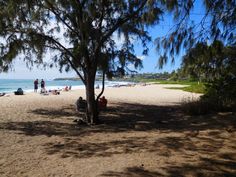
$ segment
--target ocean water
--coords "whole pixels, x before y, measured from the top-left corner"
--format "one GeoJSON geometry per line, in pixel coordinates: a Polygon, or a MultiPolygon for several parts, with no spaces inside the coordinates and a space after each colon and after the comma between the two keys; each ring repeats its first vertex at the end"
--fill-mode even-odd
{"type": "MultiPolygon", "coordinates": [[[[0,79],[0,93],[11,93],[15,91],[19,88],[22,88],[24,92],[33,92],[34,90],[34,80],[26,79],[0,79]]],[[[45,86],[47,90],[58,89],[62,89],[66,87],[64,86],[72,86],[72,90],[79,89],[85,89],[84,85],[83,85],[82,81],[63,80],[45,80],[45,86]]],[[[125,85],[129,83],[127,82],[108,81],[105,82],[105,87],[112,87],[116,85],[125,85]]],[[[102,84],[101,81],[97,81],[95,85],[99,85],[101,88],[102,84]]],[[[40,88],[40,81],[42,80],[39,80],[39,90],[40,88]]]]}

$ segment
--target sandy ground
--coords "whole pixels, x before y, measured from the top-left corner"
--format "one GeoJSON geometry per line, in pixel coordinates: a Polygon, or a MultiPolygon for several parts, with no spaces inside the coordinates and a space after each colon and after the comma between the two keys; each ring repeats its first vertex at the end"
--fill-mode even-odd
{"type": "Polygon", "coordinates": [[[82,115],[76,112],[74,104],[77,98],[85,95],[83,90],[74,90],[56,95],[43,96],[32,92],[22,96],[0,97],[0,176],[21,177],[71,176],[75,177],[80,176],[88,177],[101,176],[132,176],[136,177],[169,176],[235,176],[236,172],[236,117],[235,113],[221,113],[204,116],[188,116],[183,113],[180,104],[184,100],[198,99],[199,95],[177,90],[165,89],[163,85],[148,85],[131,87],[107,88],[104,94],[108,99],[108,109],[100,114],[103,124],[91,127],[77,124],[72,121],[82,115]]]}

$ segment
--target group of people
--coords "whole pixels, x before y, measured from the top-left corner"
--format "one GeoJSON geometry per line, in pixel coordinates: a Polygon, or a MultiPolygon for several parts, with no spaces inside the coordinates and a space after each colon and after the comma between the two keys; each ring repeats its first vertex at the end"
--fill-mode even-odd
{"type": "MultiPolygon", "coordinates": [[[[36,92],[37,93],[39,82],[37,78],[34,82],[34,92],[36,92]]],[[[44,92],[45,90],[45,81],[42,79],[40,83],[41,87],[41,92],[44,92]]]]}
{"type": "MultiPolygon", "coordinates": [[[[79,98],[76,102],[76,107],[77,111],[85,110],[87,107],[87,101],[82,98],[83,97],[79,97],[79,98]]],[[[108,102],[106,98],[105,97],[104,95],[103,97],[101,97],[98,101],[98,109],[101,110],[105,110],[107,107],[107,102],[108,102]]]]}
{"type": "MultiPolygon", "coordinates": [[[[41,94],[48,95],[49,93],[47,92],[49,92],[54,95],[59,95],[61,90],[65,91],[67,91],[71,90],[72,86],[67,86],[63,89],[56,89],[47,91],[45,87],[45,81],[42,79],[40,83],[41,88],[40,93],[41,94]]],[[[39,83],[39,80],[37,79],[35,80],[34,81],[34,92],[38,93],[36,92],[38,92],[39,85],[38,87],[39,83]]]]}
{"type": "Polygon", "coordinates": [[[64,89],[64,91],[68,91],[71,90],[72,86],[66,86],[64,89]]]}

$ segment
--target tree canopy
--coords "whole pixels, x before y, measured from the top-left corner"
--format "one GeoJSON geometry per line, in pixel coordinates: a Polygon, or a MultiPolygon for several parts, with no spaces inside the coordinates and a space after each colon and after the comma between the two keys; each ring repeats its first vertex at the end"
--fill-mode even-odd
{"type": "Polygon", "coordinates": [[[203,0],[206,12],[200,24],[195,24],[189,20],[195,1],[193,0],[162,0],[158,1],[154,0],[73,0],[68,1],[64,0],[37,0],[33,1],[25,0],[16,1],[12,0],[1,0],[0,5],[0,72],[8,71],[12,65],[12,61],[18,56],[22,56],[28,66],[37,65],[42,65],[46,67],[58,66],[62,70],[67,70],[73,69],[78,75],[86,86],[87,114],[87,121],[91,123],[96,122],[98,117],[97,102],[103,91],[95,99],[94,89],[95,77],[98,70],[101,70],[105,79],[105,73],[109,78],[116,74],[124,74],[129,71],[128,64],[133,64],[136,68],[141,66],[141,61],[135,54],[133,41],[140,40],[143,46],[143,55],[149,54],[147,45],[152,39],[148,32],[149,27],[156,26],[164,13],[169,12],[173,13],[176,24],[169,35],[156,40],[157,48],[164,48],[163,52],[161,56],[159,62],[161,66],[167,62],[167,56],[171,56],[174,62],[174,54],[178,54],[181,48],[191,48],[198,42],[206,41],[208,39],[214,40],[219,39],[223,39],[228,44],[235,45],[236,4],[235,0],[203,0]],[[51,52],[51,60],[45,60],[45,54],[51,52]],[[120,39],[121,45],[116,42],[115,35],[120,39]],[[211,24],[207,24],[209,19],[211,24]]]}
{"type": "Polygon", "coordinates": [[[178,6],[175,6],[176,10],[175,20],[175,24],[168,34],[163,37],[156,38],[157,50],[160,52],[159,65],[161,67],[168,62],[168,58],[171,58],[174,63],[177,54],[179,54],[182,48],[187,49],[187,50],[193,47],[198,43],[207,42],[210,44],[217,40],[223,41],[223,43],[228,45],[235,46],[236,44],[236,0],[209,0],[197,1],[191,0],[193,1],[188,1],[187,5],[183,8],[179,8],[178,6]],[[198,12],[201,19],[199,22],[194,20],[192,17],[192,13],[194,13],[195,4],[202,2],[202,12],[198,12]]]}
{"type": "Polygon", "coordinates": [[[128,62],[132,63],[137,67],[141,64],[140,60],[134,54],[132,41],[138,38],[142,41],[144,48],[144,54],[148,50],[146,44],[151,39],[146,30],[146,27],[157,23],[159,19],[158,17],[163,11],[155,1],[111,1],[107,0],[99,1],[81,1],[77,0],[65,1],[52,1],[48,0],[40,1],[20,1],[16,2],[11,0],[1,1],[1,12],[0,35],[4,41],[1,40],[1,65],[2,71],[7,71],[13,59],[22,52],[24,54],[24,58],[28,64],[37,63],[44,63],[44,55],[47,50],[58,51],[53,57],[54,60],[48,65],[52,67],[56,63],[68,70],[72,67],[81,76],[76,68],[90,68],[90,65],[105,67],[108,69],[114,69],[116,62],[113,60],[106,60],[106,58],[118,58],[120,68],[124,69],[128,62]],[[123,39],[122,46],[117,46],[114,39],[114,32],[123,39]],[[59,39],[61,32],[65,40],[59,39]],[[109,68],[107,63],[103,63],[109,61],[109,68]]]}
{"type": "Polygon", "coordinates": [[[236,77],[236,59],[235,61],[236,55],[236,47],[230,46],[224,46],[224,44],[220,41],[214,41],[211,45],[207,45],[207,43],[197,43],[195,47],[190,49],[187,53],[183,58],[182,65],[183,71],[184,69],[187,73],[192,74],[196,76],[202,80],[207,82],[211,82],[217,79],[219,79],[223,77],[232,77],[230,78],[236,77]]]}
{"type": "Polygon", "coordinates": [[[136,68],[141,66],[141,60],[135,55],[133,41],[140,40],[143,46],[143,54],[147,55],[148,51],[147,43],[152,40],[147,31],[148,28],[157,24],[161,15],[166,11],[172,11],[174,7],[178,5],[177,1],[171,1],[139,0],[131,1],[122,0],[118,1],[114,0],[72,0],[68,1],[62,0],[39,0],[33,1],[23,0],[19,1],[7,0],[0,1],[0,35],[1,39],[0,46],[0,54],[1,60],[0,65],[1,71],[7,71],[11,66],[13,59],[22,54],[24,59],[28,66],[36,64],[52,67],[56,65],[67,71],[73,68],[84,83],[86,87],[86,97],[88,104],[87,112],[88,122],[95,123],[97,116],[97,110],[96,101],[102,93],[101,92],[95,100],[94,88],[95,76],[98,69],[110,77],[114,74],[125,74],[128,68],[128,64],[132,63],[136,68]],[[52,61],[45,60],[45,52],[51,52],[52,56],[52,61]],[[119,47],[114,38],[114,34],[121,38],[122,43],[119,47]]]}

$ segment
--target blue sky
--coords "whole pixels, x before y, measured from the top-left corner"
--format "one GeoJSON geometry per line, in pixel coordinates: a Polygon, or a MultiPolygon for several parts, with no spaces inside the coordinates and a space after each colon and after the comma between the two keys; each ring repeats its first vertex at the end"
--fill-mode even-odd
{"type": "MultiPolygon", "coordinates": [[[[7,73],[0,73],[0,79],[33,79],[38,78],[51,79],[59,77],[75,77],[76,73],[73,71],[60,73],[58,68],[49,68],[45,70],[41,68],[37,68],[35,67],[31,70],[28,69],[25,64],[22,60],[16,59],[14,63],[14,70],[7,73]]],[[[151,73],[162,72],[166,71],[170,72],[180,67],[181,62],[181,58],[184,54],[184,53],[183,49],[180,53],[180,55],[175,57],[175,62],[176,63],[172,64],[170,62],[166,65],[161,70],[157,67],[158,59],[159,55],[155,49],[155,45],[152,43],[149,44],[149,55],[147,56],[142,56],[141,50],[141,45],[136,42],[135,45],[136,56],[141,56],[142,59],[143,57],[143,65],[144,67],[140,70],[137,72],[147,72],[151,73]]],[[[154,27],[149,29],[150,35],[151,35],[153,40],[157,37],[164,36],[169,30],[172,27],[173,23],[171,19],[173,19],[168,15],[166,15],[163,21],[160,21],[160,24],[154,27]]],[[[193,11],[193,15],[191,15],[191,17],[195,22],[199,21],[202,17],[202,15],[201,15],[204,11],[202,4],[197,0],[193,11]]],[[[45,56],[49,58],[49,55],[45,56]]]]}
{"type": "MultiPolygon", "coordinates": [[[[67,73],[65,72],[62,73],[58,72],[59,68],[49,68],[45,70],[43,68],[39,68],[35,67],[31,70],[28,69],[22,59],[16,59],[13,64],[13,71],[9,71],[8,73],[0,73],[0,79],[33,79],[40,78],[51,79],[59,77],[76,77],[76,75],[75,71],[71,71],[67,73]]],[[[155,49],[155,45],[152,43],[149,44],[149,52],[148,56],[143,56],[142,53],[142,46],[136,42],[135,43],[135,47],[136,55],[141,57],[143,62],[143,67],[140,71],[139,69],[138,72],[150,72],[154,73],[158,72],[169,71],[169,72],[179,67],[180,63],[180,59],[176,59],[176,61],[175,65],[169,64],[168,64],[161,70],[159,70],[157,66],[158,58],[158,54],[156,50],[155,49]]],[[[167,26],[163,27],[163,26],[158,27],[157,25],[157,27],[151,30],[150,30],[153,40],[158,34],[162,34],[167,30],[167,26]]],[[[46,57],[51,58],[47,55],[46,53],[46,57]]]]}

